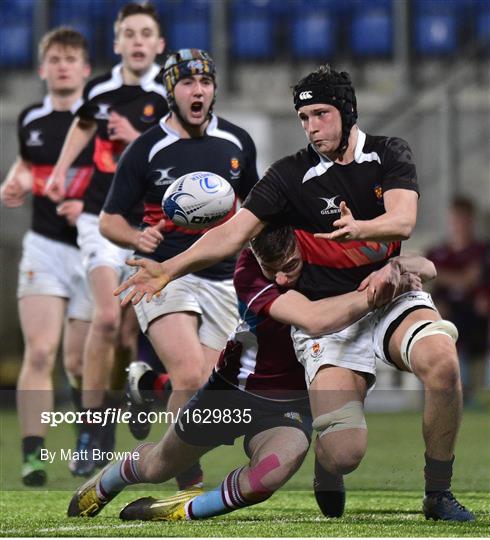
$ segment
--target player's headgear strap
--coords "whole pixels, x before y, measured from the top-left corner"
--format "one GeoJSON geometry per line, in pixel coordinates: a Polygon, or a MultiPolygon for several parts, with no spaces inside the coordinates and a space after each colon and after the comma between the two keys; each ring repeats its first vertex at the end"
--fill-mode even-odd
{"type": "Polygon", "coordinates": [[[357,105],[355,91],[348,72],[337,72],[332,70],[328,73],[313,73],[301,80],[294,88],[294,104],[296,111],[302,106],[321,103],[332,105],[338,109],[341,115],[342,121],[342,137],[339,149],[340,152],[344,152],[348,145],[348,141],[351,129],[357,120],[357,105]]]}
{"type": "Polygon", "coordinates": [[[170,109],[175,111],[176,107],[174,90],[177,83],[184,78],[202,74],[208,75],[215,81],[216,72],[215,67],[215,63],[207,51],[199,49],[181,49],[168,56],[165,62],[162,75],[167,95],[167,101],[170,109]]]}

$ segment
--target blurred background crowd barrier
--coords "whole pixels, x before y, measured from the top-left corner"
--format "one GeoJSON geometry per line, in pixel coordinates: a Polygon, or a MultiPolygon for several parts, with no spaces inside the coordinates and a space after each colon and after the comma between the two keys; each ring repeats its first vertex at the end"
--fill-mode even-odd
{"type": "MultiPolygon", "coordinates": [[[[218,64],[218,98],[216,112],[250,130],[258,149],[259,172],[264,172],[269,163],[302,147],[306,143],[292,106],[291,87],[298,79],[322,63],[328,62],[337,69],[349,71],[356,86],[360,129],[375,134],[405,137],[414,151],[421,190],[420,208],[417,227],[407,246],[422,252],[446,238],[449,203],[456,194],[464,194],[476,203],[476,235],[483,241],[488,241],[490,200],[490,0],[153,0],[161,16],[168,51],[185,46],[209,49],[218,64]]],[[[48,29],[61,24],[75,27],[89,39],[94,74],[103,73],[117,60],[112,51],[113,23],[118,10],[127,2],[119,0],[0,0],[0,77],[1,113],[0,174],[4,177],[17,152],[16,115],[28,104],[40,101],[44,90],[36,74],[38,40],[48,29]]],[[[23,346],[17,318],[15,292],[22,237],[29,225],[29,207],[16,210],[0,209],[0,297],[1,380],[14,380],[23,346]]],[[[391,387],[394,378],[407,387],[413,387],[413,379],[388,373],[385,385],[391,387]]]]}

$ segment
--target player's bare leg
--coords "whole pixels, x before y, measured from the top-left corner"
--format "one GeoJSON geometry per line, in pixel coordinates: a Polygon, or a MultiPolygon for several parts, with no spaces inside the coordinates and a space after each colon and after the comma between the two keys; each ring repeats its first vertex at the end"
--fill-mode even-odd
{"type": "Polygon", "coordinates": [[[90,322],[74,319],[68,319],[65,324],[63,340],[63,364],[70,386],[72,396],[72,400],[77,410],[81,410],[81,396],[82,384],[83,362],[83,355],[86,339],[90,326],[90,322]]]}
{"type": "MultiPolygon", "coordinates": [[[[426,448],[425,460],[426,498],[424,504],[424,511],[427,518],[461,521],[471,520],[475,517],[455,500],[450,491],[455,446],[462,415],[462,388],[457,353],[454,341],[448,335],[438,334],[422,337],[413,346],[410,353],[410,362],[413,372],[423,384],[425,401],[424,406],[422,431],[426,448]]],[[[395,331],[390,341],[389,348],[390,356],[400,369],[406,370],[401,358],[400,347],[407,330],[418,321],[437,321],[442,319],[438,313],[430,309],[420,309],[409,314],[395,331]]]]}
{"type": "MultiPolygon", "coordinates": [[[[251,456],[249,464],[230,472],[219,486],[210,491],[187,498],[178,495],[161,500],[150,498],[143,498],[131,503],[121,511],[120,518],[128,520],[139,519],[173,521],[188,519],[204,519],[228,513],[264,501],[285,484],[301,465],[309,447],[309,440],[301,429],[285,426],[278,426],[266,430],[254,436],[248,446],[248,452],[251,456]]],[[[174,455],[180,445],[176,444],[172,453],[167,458],[174,455]]],[[[156,456],[147,463],[153,463],[158,461],[156,456]]],[[[166,445],[166,450],[170,450],[170,445],[166,445]]]]}
{"type": "MultiPolygon", "coordinates": [[[[68,516],[73,517],[77,516],[92,517],[96,515],[127,486],[142,483],[159,483],[167,481],[188,467],[212,448],[193,446],[182,441],[176,434],[172,424],[160,442],[156,443],[144,443],[135,448],[129,456],[108,466],[78,489],[72,498],[68,510],[68,516]]],[[[203,490],[195,489],[178,495],[180,500],[188,500],[203,490]]],[[[156,499],[146,496],[143,500],[150,513],[152,504],[156,499]]],[[[145,516],[138,516],[137,519],[145,519],[145,516]]],[[[136,519],[131,516],[125,519],[136,519]]],[[[130,508],[129,514],[133,513],[130,508]]]]}
{"type": "MultiPolygon", "coordinates": [[[[204,346],[200,343],[198,335],[198,315],[191,312],[179,312],[162,316],[151,323],[148,329],[148,336],[158,357],[162,360],[172,383],[172,392],[167,405],[167,410],[177,414],[178,408],[183,408],[192,395],[206,382],[219,356],[219,352],[204,346]]],[[[193,485],[199,485],[202,481],[202,471],[197,463],[177,478],[179,489],[185,489],[193,485]]]]}
{"type": "MultiPolygon", "coordinates": [[[[93,316],[85,345],[83,360],[82,401],[83,409],[103,412],[106,406],[105,399],[110,382],[111,373],[113,368],[115,348],[118,329],[120,324],[121,310],[118,299],[111,294],[118,283],[118,278],[114,269],[106,266],[99,266],[90,271],[89,278],[94,304],[93,316]]],[[[77,456],[86,456],[87,459],[74,460],[70,464],[70,471],[77,476],[90,476],[97,466],[103,465],[105,461],[97,462],[94,458],[92,450],[96,448],[102,448],[104,441],[104,432],[107,428],[94,423],[85,423],[80,430],[77,446],[77,456]]]]}
{"type": "Polygon", "coordinates": [[[346,368],[325,365],[320,369],[311,383],[309,391],[314,426],[319,433],[315,445],[316,458],[315,463],[314,492],[319,508],[326,517],[342,517],[345,505],[345,492],[342,475],[352,472],[361,462],[367,447],[367,431],[363,414],[363,405],[367,389],[366,379],[363,375],[346,368]]]}
{"type": "Polygon", "coordinates": [[[47,425],[41,423],[41,411],[53,411],[53,395],[52,372],[61,338],[66,301],[62,298],[49,296],[25,296],[19,300],[19,315],[24,339],[25,347],[22,367],[17,384],[17,405],[21,429],[24,463],[22,476],[25,484],[32,485],[43,485],[47,479],[42,463],[38,457],[39,449],[44,446],[44,440],[47,430],[47,425]]]}

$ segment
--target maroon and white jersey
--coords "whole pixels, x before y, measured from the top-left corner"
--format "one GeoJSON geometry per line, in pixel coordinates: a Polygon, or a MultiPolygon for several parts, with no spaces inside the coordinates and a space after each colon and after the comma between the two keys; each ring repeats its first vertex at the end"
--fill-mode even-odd
{"type": "Polygon", "coordinates": [[[251,250],[246,248],[238,259],[234,276],[234,283],[238,299],[240,321],[235,331],[230,337],[225,349],[221,354],[217,367],[218,374],[228,382],[243,391],[273,400],[283,400],[304,399],[306,394],[304,370],[296,358],[290,334],[290,326],[276,321],[269,316],[270,305],[286,290],[280,288],[274,283],[265,278],[251,250]]]}
{"type": "MultiPolygon", "coordinates": [[[[42,103],[31,105],[21,112],[18,119],[18,134],[20,153],[23,160],[29,164],[33,179],[33,208],[31,229],[35,232],[50,239],[76,246],[77,229],[69,225],[65,218],[58,215],[56,209],[57,205],[44,195],[44,191],[46,183],[60,154],[66,135],[75,117],[75,113],[83,101],[77,101],[69,111],[57,111],[53,109],[51,98],[47,95],[42,103]]],[[[65,199],[82,199],[91,179],[93,171],[92,162],[93,145],[91,143],[78,157],[68,172],[65,185],[66,193],[65,199]]]]}

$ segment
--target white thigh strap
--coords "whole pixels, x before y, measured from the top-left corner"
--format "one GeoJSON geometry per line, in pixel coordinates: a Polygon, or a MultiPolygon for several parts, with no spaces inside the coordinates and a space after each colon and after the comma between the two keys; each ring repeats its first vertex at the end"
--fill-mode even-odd
{"type": "Polygon", "coordinates": [[[401,343],[400,350],[402,360],[407,368],[412,371],[410,359],[410,354],[413,346],[416,342],[425,337],[438,334],[446,335],[456,342],[458,338],[458,331],[455,325],[451,322],[447,320],[431,321],[433,320],[423,320],[418,321],[408,328],[401,343]]]}

